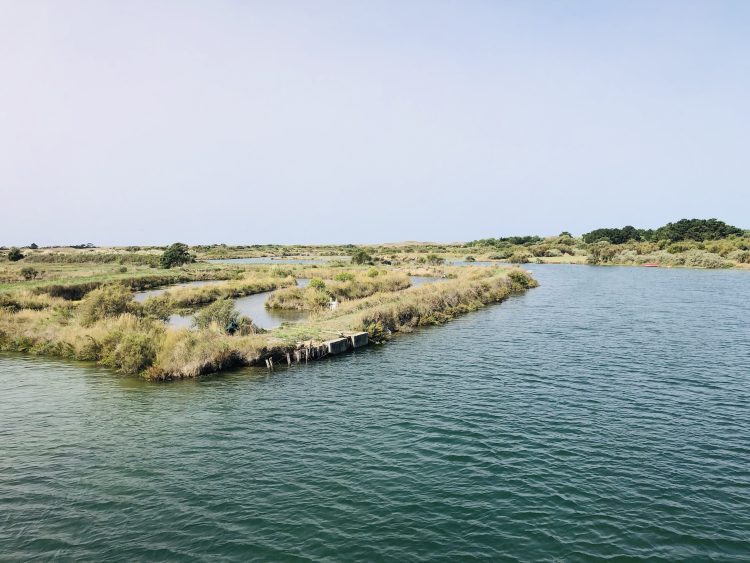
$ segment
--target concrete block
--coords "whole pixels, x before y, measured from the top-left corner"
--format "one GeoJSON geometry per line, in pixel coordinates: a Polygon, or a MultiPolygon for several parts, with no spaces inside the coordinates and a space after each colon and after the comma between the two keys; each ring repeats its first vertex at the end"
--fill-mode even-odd
{"type": "Polygon", "coordinates": [[[333,340],[326,342],[327,347],[329,353],[333,355],[340,354],[346,352],[349,348],[350,344],[350,340],[347,338],[342,338],[333,340]]]}
{"type": "Polygon", "coordinates": [[[369,345],[368,344],[369,340],[367,332],[360,332],[350,335],[349,338],[354,349],[369,345]]]}

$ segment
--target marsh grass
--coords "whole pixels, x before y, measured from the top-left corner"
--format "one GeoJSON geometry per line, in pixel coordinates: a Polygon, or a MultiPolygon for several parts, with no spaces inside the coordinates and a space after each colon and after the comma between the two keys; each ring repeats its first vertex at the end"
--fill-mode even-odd
{"type": "Polygon", "coordinates": [[[390,292],[403,290],[411,286],[410,278],[406,274],[398,272],[382,272],[371,268],[364,271],[354,272],[348,271],[334,274],[331,279],[324,280],[319,278],[313,279],[307,288],[293,287],[273,292],[265,306],[271,309],[304,310],[309,311],[321,311],[327,308],[332,299],[341,302],[359,299],[381,292],[390,292]]]}
{"type": "MultiPolygon", "coordinates": [[[[282,277],[271,268],[259,267],[243,270],[241,278],[217,285],[172,290],[139,304],[133,301],[130,287],[144,283],[141,279],[124,283],[110,278],[108,283],[88,290],[80,301],[70,301],[33,287],[0,293],[0,350],[12,350],[96,362],[124,374],[139,374],[149,379],[169,379],[198,376],[238,366],[258,364],[267,356],[283,356],[301,342],[319,343],[345,331],[367,330],[375,341],[386,339],[390,334],[417,326],[442,323],[457,315],[506,298],[511,294],[535,283],[525,273],[491,268],[441,268],[443,275],[454,278],[442,283],[410,287],[407,273],[381,269],[376,276],[368,276],[368,267],[352,268],[352,275],[333,279],[342,269],[304,266],[285,270],[282,277]],[[313,291],[321,301],[335,295],[342,301],[338,309],[321,308],[304,323],[283,326],[272,331],[255,333],[250,324],[243,324],[235,315],[230,299],[279,287],[276,293],[313,291]],[[201,308],[211,303],[215,304],[205,311],[206,320],[191,330],[169,328],[163,321],[176,307],[201,308]],[[316,277],[323,279],[323,287],[303,289],[291,286],[297,277],[316,277]]],[[[207,271],[207,276],[228,275],[226,271],[207,271]]],[[[165,280],[154,275],[147,283],[165,280]]],[[[194,279],[196,272],[189,272],[190,280],[194,279]]],[[[141,274],[130,273],[131,280],[141,274]]]]}

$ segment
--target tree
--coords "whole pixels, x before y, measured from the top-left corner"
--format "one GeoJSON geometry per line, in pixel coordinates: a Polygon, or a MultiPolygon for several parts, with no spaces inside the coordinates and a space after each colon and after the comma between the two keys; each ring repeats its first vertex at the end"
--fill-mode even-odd
{"type": "Polygon", "coordinates": [[[160,261],[161,267],[167,269],[185,264],[195,262],[195,257],[189,252],[189,248],[186,244],[177,242],[179,243],[174,243],[167,248],[162,255],[160,261]]]}
{"type": "Polygon", "coordinates": [[[372,256],[368,252],[363,249],[359,248],[353,252],[351,260],[353,264],[368,264],[372,262],[372,256]]]}
{"type": "Polygon", "coordinates": [[[7,257],[9,261],[14,261],[12,262],[18,261],[24,258],[24,254],[16,247],[11,247],[8,253],[7,257]]]}
{"type": "Polygon", "coordinates": [[[38,249],[38,245],[35,243],[31,243],[29,246],[29,248],[34,250],[38,249]]]}

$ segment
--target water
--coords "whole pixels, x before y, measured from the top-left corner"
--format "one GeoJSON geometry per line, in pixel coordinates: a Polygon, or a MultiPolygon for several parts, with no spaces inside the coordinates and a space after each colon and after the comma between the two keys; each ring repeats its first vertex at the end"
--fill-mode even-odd
{"type": "MultiPolygon", "coordinates": [[[[279,327],[283,323],[289,323],[298,322],[309,317],[309,312],[303,311],[272,309],[265,309],[265,303],[272,292],[269,291],[234,299],[236,309],[242,314],[252,319],[253,323],[260,328],[268,330],[279,327]]],[[[174,314],[169,317],[168,324],[174,328],[191,328],[193,323],[193,315],[182,315],[174,314]]],[[[307,287],[311,279],[301,278],[296,280],[299,287],[307,287]]]]}
{"type": "Polygon", "coordinates": [[[417,287],[424,284],[429,283],[446,281],[450,278],[445,278],[426,276],[410,276],[411,286],[413,287],[417,287]]]}
{"type": "Polygon", "coordinates": [[[525,295],[436,327],[395,338],[388,344],[325,361],[275,370],[247,369],[217,378],[166,384],[148,384],[84,365],[19,356],[0,356],[0,559],[215,561],[275,560],[348,561],[588,560],[618,556],[664,560],[746,560],[750,551],[750,272],[548,265],[531,267],[543,285],[525,295]]]}

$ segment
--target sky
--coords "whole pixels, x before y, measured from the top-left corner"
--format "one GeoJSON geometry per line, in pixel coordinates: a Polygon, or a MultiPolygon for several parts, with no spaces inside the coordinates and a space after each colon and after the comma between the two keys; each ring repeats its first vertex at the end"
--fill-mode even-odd
{"type": "Polygon", "coordinates": [[[750,1],[575,1],[428,0],[358,1],[0,0],[0,245],[93,243],[99,245],[190,243],[367,243],[410,240],[449,242],[522,234],[581,233],[604,226],[654,227],[685,217],[716,218],[750,229],[750,1]]]}

